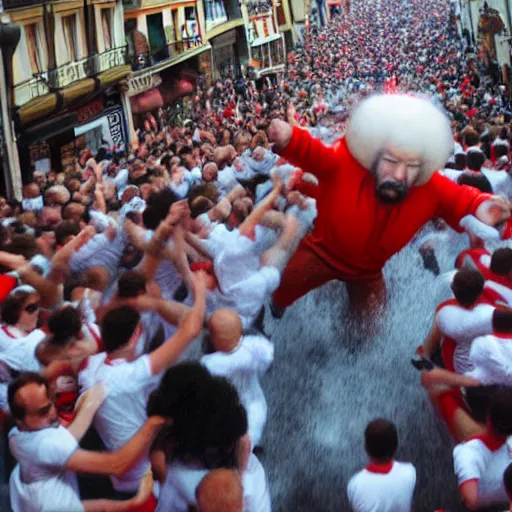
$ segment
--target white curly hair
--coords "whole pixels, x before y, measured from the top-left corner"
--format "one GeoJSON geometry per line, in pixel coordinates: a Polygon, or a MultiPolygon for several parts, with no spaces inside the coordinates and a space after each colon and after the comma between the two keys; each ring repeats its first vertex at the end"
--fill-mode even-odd
{"type": "Polygon", "coordinates": [[[346,137],[348,148],[356,160],[365,168],[372,169],[379,155],[388,148],[401,152],[421,160],[421,175],[415,185],[422,185],[429,181],[435,171],[443,168],[453,151],[454,142],[448,117],[437,107],[426,99],[405,95],[387,95],[379,94],[366,99],[354,111],[349,121],[346,137]]]}

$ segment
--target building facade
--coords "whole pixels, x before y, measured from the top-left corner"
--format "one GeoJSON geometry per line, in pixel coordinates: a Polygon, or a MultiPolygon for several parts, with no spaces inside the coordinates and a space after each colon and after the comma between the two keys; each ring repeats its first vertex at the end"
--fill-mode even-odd
{"type": "Polygon", "coordinates": [[[17,25],[20,30],[20,38],[9,66],[12,77],[12,92],[8,107],[14,124],[23,179],[27,180],[33,170],[63,169],[72,164],[81,148],[98,146],[103,143],[111,145],[125,143],[128,139],[118,84],[130,75],[131,69],[126,60],[127,53],[124,32],[123,5],[119,2],[105,0],[63,1],[4,0],[2,22],[17,25]]]}

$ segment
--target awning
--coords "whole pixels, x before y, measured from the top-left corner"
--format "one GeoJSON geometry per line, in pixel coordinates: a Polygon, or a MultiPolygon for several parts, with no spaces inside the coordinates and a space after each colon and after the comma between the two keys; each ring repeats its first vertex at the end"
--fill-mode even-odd
{"type": "Polygon", "coordinates": [[[59,99],[56,93],[53,93],[35,98],[18,109],[17,114],[20,124],[24,125],[43,117],[50,115],[57,107],[59,99]]]}
{"type": "Polygon", "coordinates": [[[99,74],[96,78],[100,83],[101,89],[106,88],[129,76],[132,72],[131,65],[125,65],[123,66],[118,66],[111,69],[103,72],[99,74]]]}
{"type": "Polygon", "coordinates": [[[252,47],[255,47],[260,46],[264,44],[270,43],[277,40],[282,38],[281,33],[277,33],[265,38],[258,38],[254,40],[251,44],[252,47]]]}
{"type": "Polygon", "coordinates": [[[71,131],[77,123],[77,113],[72,112],[41,123],[33,127],[26,129],[21,135],[19,140],[22,145],[29,145],[35,142],[52,138],[67,131],[71,131]]]}
{"type": "Polygon", "coordinates": [[[96,83],[93,78],[89,78],[74,83],[64,88],[59,91],[63,99],[63,106],[65,107],[69,105],[69,104],[83,96],[90,94],[94,91],[96,87],[96,83]]]}

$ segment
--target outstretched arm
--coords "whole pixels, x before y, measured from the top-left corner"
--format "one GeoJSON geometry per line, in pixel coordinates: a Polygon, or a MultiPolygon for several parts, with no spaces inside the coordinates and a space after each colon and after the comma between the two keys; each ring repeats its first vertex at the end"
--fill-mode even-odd
{"type": "Polygon", "coordinates": [[[66,469],[71,471],[80,473],[103,474],[121,476],[136,463],[139,458],[147,451],[165,422],[165,419],[158,417],[150,417],[136,434],[124,445],[118,450],[114,452],[97,452],[81,449],[77,449],[68,460],[66,464],[66,469]]]}
{"type": "Polygon", "coordinates": [[[339,165],[339,158],[334,148],[325,146],[321,141],[311,136],[309,132],[298,127],[293,127],[284,121],[278,120],[273,120],[268,129],[268,134],[269,140],[275,144],[275,151],[291,163],[301,168],[304,172],[308,172],[316,176],[320,179],[327,179],[330,173],[334,172],[339,165]]]}

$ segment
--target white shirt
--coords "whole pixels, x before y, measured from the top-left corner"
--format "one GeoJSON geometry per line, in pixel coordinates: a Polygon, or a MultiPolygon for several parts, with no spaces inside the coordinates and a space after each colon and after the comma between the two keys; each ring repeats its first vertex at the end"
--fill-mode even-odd
{"type": "MultiPolygon", "coordinates": [[[[188,512],[188,507],[197,505],[195,496],[196,490],[202,479],[209,473],[201,466],[186,465],[176,461],[167,466],[166,479],[161,490],[157,508],[155,512],[188,512]]],[[[264,469],[255,455],[251,454],[245,471],[242,477],[242,481],[244,492],[244,512],[271,512],[270,496],[264,469]]]]}
{"type": "Polygon", "coordinates": [[[8,397],[7,393],[10,380],[8,376],[9,370],[22,371],[31,371],[40,373],[43,367],[36,356],[36,350],[38,345],[45,337],[45,333],[37,328],[24,338],[11,339],[7,338],[0,341],[0,364],[3,368],[2,377],[0,380],[0,409],[9,414],[8,397]]]}
{"type": "Polygon", "coordinates": [[[84,510],[80,500],[77,479],[74,473],[65,469],[67,463],[72,454],[79,448],[77,440],[63,426],[55,428],[48,428],[34,432],[21,431],[16,427],[9,432],[9,446],[18,463],[10,477],[10,492],[11,506],[14,512],[79,512],[84,510]]]}
{"type": "Polygon", "coordinates": [[[231,167],[226,167],[222,170],[218,171],[217,180],[217,186],[220,192],[222,197],[230,192],[235,187],[239,184],[236,177],[237,176],[235,170],[231,167]]]}
{"type": "Polygon", "coordinates": [[[454,359],[454,366],[456,373],[463,374],[473,369],[469,358],[469,352],[473,339],[493,332],[492,319],[495,307],[487,304],[480,304],[469,310],[457,305],[447,305],[441,308],[437,313],[437,323],[442,334],[454,340],[456,344],[454,359]]]}
{"type": "Polygon", "coordinates": [[[507,386],[512,386],[512,333],[509,338],[498,337],[491,335],[478,337],[472,342],[470,352],[470,360],[474,368],[472,371],[465,374],[479,381],[484,385],[491,385],[495,384],[507,386]]]}
{"type": "Polygon", "coordinates": [[[411,512],[413,495],[416,481],[416,470],[412,464],[393,461],[391,470],[386,473],[377,473],[366,468],[355,474],[350,480],[347,487],[349,501],[354,512],[411,512]]]}
{"type": "Polygon", "coordinates": [[[274,346],[269,340],[262,336],[242,336],[239,344],[235,350],[229,353],[217,352],[203,356],[200,362],[214,375],[223,376],[229,379],[238,391],[242,403],[247,411],[249,436],[253,445],[259,446],[267,416],[267,404],[258,378],[267,370],[274,358],[274,346]]]}
{"type": "MultiPolygon", "coordinates": [[[[147,419],[146,408],[148,396],[158,383],[158,377],[152,376],[149,356],[143,355],[131,363],[121,359],[111,361],[107,358],[107,354],[104,352],[87,358],[87,366],[80,372],[78,380],[81,390],[85,391],[101,381],[107,385],[108,395],[96,414],[93,424],[109,451],[116,451],[132,438],[135,433],[139,430],[147,419]]],[[[117,491],[128,492],[137,491],[140,480],[149,468],[149,459],[144,457],[126,473],[120,477],[111,476],[113,486],[117,491]]]]}
{"type": "Polygon", "coordinates": [[[454,465],[455,473],[457,477],[459,488],[465,481],[476,479],[478,480],[478,506],[481,507],[507,503],[507,498],[503,483],[503,473],[511,461],[506,442],[498,447],[494,446],[490,443],[479,438],[476,438],[457,445],[453,451],[454,465]]]}
{"type": "Polygon", "coordinates": [[[224,224],[219,224],[212,231],[207,239],[203,242],[207,251],[212,255],[215,272],[219,285],[218,289],[208,293],[209,299],[215,308],[230,308],[235,310],[241,318],[244,329],[249,328],[257,316],[267,297],[278,288],[280,280],[280,273],[277,268],[270,266],[260,267],[260,254],[268,247],[267,232],[261,226],[257,226],[255,239],[254,241],[240,234],[238,229],[229,231],[224,224]]]}

